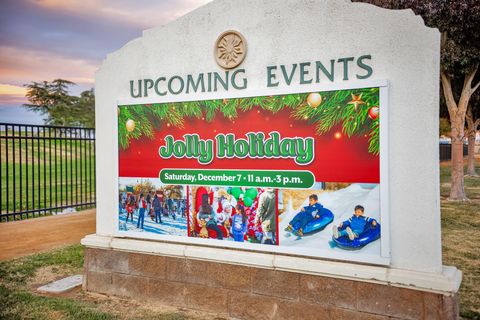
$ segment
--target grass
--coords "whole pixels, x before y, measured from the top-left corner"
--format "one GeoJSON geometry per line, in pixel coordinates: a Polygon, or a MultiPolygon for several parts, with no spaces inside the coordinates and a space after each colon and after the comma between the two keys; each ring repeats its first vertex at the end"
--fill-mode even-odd
{"type": "Polygon", "coordinates": [[[79,244],[13,260],[0,262],[0,319],[42,319],[103,320],[116,319],[167,320],[206,319],[212,318],[184,312],[177,309],[158,306],[146,306],[140,302],[129,299],[123,299],[87,293],[80,290],[60,296],[48,296],[35,293],[35,288],[50,281],[69,275],[82,273],[83,259],[83,247],[79,244]]]}
{"type": "Polygon", "coordinates": [[[94,201],[94,191],[95,179],[94,175],[95,157],[92,143],[87,141],[60,141],[42,140],[22,142],[16,140],[9,142],[8,148],[4,140],[0,148],[0,165],[1,179],[0,200],[2,213],[39,209],[58,206],[69,206],[75,203],[85,203],[94,201]]]}
{"type": "MultiPolygon", "coordinates": [[[[480,252],[479,248],[480,238],[480,177],[465,177],[465,189],[470,202],[451,202],[446,200],[449,194],[450,171],[450,167],[442,165],[440,168],[441,196],[442,198],[441,207],[443,262],[446,265],[453,265],[460,269],[463,273],[463,278],[460,290],[460,314],[463,319],[480,319],[480,252]]],[[[480,172],[480,167],[477,167],[477,171],[480,172]]]]}
{"type": "MultiPolygon", "coordinates": [[[[180,311],[171,311],[146,309],[141,302],[104,297],[93,297],[88,293],[81,292],[65,297],[54,297],[35,294],[33,288],[39,273],[46,269],[56,277],[72,274],[81,273],[83,264],[83,249],[81,244],[13,260],[0,262],[0,319],[152,319],[175,320],[191,319],[193,317],[180,311]]],[[[444,265],[452,265],[458,267],[463,273],[463,279],[460,291],[460,314],[463,319],[480,319],[480,251],[478,247],[480,240],[480,178],[467,177],[465,182],[467,194],[471,202],[452,202],[442,200],[441,206],[443,261],[444,265]]],[[[450,178],[450,171],[448,166],[441,165],[441,195],[443,199],[447,199],[449,191],[448,184],[450,178]]]]}
{"type": "Polygon", "coordinates": [[[96,310],[95,305],[72,299],[57,297],[49,297],[36,295],[30,291],[29,284],[29,280],[33,278],[38,270],[43,267],[54,266],[59,270],[67,270],[71,272],[80,272],[83,264],[83,249],[81,245],[76,245],[66,248],[45,253],[35,255],[16,260],[0,262],[0,306],[0,319],[56,319],[60,318],[73,319],[116,319],[110,314],[96,310]]]}

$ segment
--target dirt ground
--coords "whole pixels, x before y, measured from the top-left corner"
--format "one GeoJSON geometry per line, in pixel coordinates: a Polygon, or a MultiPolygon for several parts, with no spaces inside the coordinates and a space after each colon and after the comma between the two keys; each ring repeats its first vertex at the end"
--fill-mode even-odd
{"type": "Polygon", "coordinates": [[[2,250],[0,250],[0,260],[7,260],[39,252],[47,251],[57,247],[78,243],[85,235],[95,233],[95,209],[91,209],[75,213],[65,214],[11,222],[4,223],[0,223],[0,243],[2,243],[2,250]]]}

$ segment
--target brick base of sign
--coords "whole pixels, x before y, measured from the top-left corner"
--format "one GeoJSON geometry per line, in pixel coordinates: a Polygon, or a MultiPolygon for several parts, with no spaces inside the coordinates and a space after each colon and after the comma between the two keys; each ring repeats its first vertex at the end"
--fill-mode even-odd
{"type": "Polygon", "coordinates": [[[199,310],[238,319],[456,319],[458,315],[458,295],[449,296],[387,285],[251,267],[198,260],[93,248],[85,248],[85,274],[83,286],[85,290],[100,293],[149,301],[153,303],[199,310]]]}

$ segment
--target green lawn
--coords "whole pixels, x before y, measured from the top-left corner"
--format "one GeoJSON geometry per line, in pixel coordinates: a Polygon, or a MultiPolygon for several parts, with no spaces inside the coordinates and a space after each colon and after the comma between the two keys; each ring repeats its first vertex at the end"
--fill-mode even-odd
{"type": "Polygon", "coordinates": [[[48,281],[68,275],[82,273],[83,259],[83,248],[80,244],[68,247],[9,261],[0,262],[0,319],[30,319],[34,320],[67,319],[89,320],[104,319],[146,319],[171,320],[198,319],[208,319],[203,317],[193,316],[177,309],[167,308],[153,308],[145,307],[139,302],[125,299],[111,298],[79,291],[56,297],[35,294],[35,288],[44,283],[38,283],[38,281],[48,281]]]}
{"type": "Polygon", "coordinates": [[[40,268],[55,266],[59,273],[64,270],[66,270],[73,274],[81,272],[83,263],[83,249],[81,245],[75,245],[64,249],[34,255],[17,260],[13,260],[4,262],[0,262],[0,306],[0,319],[50,319],[54,318],[81,319],[114,319],[113,316],[96,310],[96,306],[72,299],[64,298],[47,297],[34,294],[29,286],[29,282],[40,268]]]}
{"type": "MultiPolygon", "coordinates": [[[[151,310],[133,301],[95,297],[81,291],[68,297],[49,297],[35,294],[33,288],[40,274],[47,268],[52,276],[56,277],[78,273],[82,273],[83,257],[83,249],[79,244],[65,248],[10,261],[0,262],[0,319],[153,319],[187,319],[196,318],[182,311],[151,310]]],[[[478,249],[480,241],[480,178],[466,178],[466,191],[472,202],[459,203],[442,200],[442,229],[443,261],[444,265],[454,265],[463,271],[463,281],[460,290],[460,314],[463,319],[480,319],[480,250],[478,249]]],[[[441,166],[441,188],[442,198],[448,197],[449,166],[441,166]]]]}
{"type": "Polygon", "coordinates": [[[95,160],[93,143],[82,141],[40,141],[23,143],[9,141],[8,152],[6,144],[3,140],[0,152],[1,161],[0,165],[1,175],[1,213],[14,212],[59,206],[67,206],[73,203],[94,201],[94,189],[95,179],[94,172],[95,160]]]}
{"type": "MultiPolygon", "coordinates": [[[[441,207],[442,231],[443,263],[446,265],[453,265],[460,269],[463,273],[463,279],[460,291],[460,311],[462,318],[469,319],[480,319],[480,251],[479,247],[480,241],[480,178],[465,177],[465,184],[467,195],[471,201],[469,202],[450,202],[445,199],[449,196],[450,167],[441,165],[440,169],[441,193],[442,198],[441,207]]],[[[476,168],[480,173],[480,166],[476,168]]]]}

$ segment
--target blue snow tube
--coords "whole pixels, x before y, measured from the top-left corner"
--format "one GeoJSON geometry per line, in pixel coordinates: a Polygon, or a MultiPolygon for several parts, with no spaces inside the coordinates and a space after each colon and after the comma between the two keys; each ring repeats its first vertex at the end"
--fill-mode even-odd
{"type": "MultiPolygon", "coordinates": [[[[339,237],[338,239],[332,238],[336,245],[341,248],[345,250],[358,250],[362,248],[366,245],[380,238],[381,230],[380,224],[377,222],[376,226],[372,226],[372,220],[366,224],[363,232],[358,237],[353,240],[349,240],[348,236],[339,237]]],[[[339,228],[339,231],[344,229],[347,227],[343,226],[345,227],[339,228]]]]}
{"type": "MultiPolygon", "coordinates": [[[[305,225],[305,226],[302,231],[304,235],[308,234],[312,234],[321,231],[329,224],[334,220],[334,216],[332,212],[328,209],[322,207],[322,208],[319,214],[321,216],[317,219],[314,219],[305,225]]],[[[298,226],[294,224],[293,228],[294,230],[298,230],[298,226]]]]}

